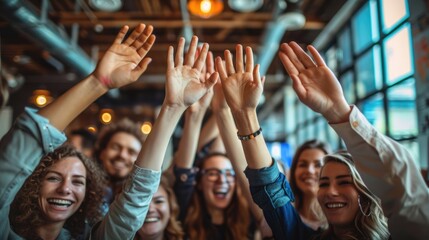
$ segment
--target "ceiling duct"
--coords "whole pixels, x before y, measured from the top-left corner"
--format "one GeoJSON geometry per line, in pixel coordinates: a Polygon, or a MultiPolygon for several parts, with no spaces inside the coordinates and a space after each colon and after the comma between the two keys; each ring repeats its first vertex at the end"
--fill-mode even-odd
{"type": "Polygon", "coordinates": [[[287,30],[296,30],[304,27],[306,19],[302,12],[300,8],[301,0],[277,0],[276,6],[274,10],[274,14],[273,21],[269,22],[266,30],[264,34],[264,39],[261,47],[259,51],[259,55],[256,62],[260,64],[260,71],[261,75],[265,75],[274,57],[277,53],[280,43],[284,35],[287,30]]]}
{"type": "Polygon", "coordinates": [[[35,7],[27,1],[23,0],[0,0],[1,4],[1,14],[11,25],[28,38],[40,45],[54,56],[74,69],[80,75],[85,76],[91,73],[95,69],[95,64],[85,52],[70,41],[64,31],[46,18],[41,17],[35,7]]]}
{"type": "Polygon", "coordinates": [[[236,11],[241,12],[253,12],[261,8],[264,2],[264,0],[228,0],[228,4],[230,8],[236,11]]]}

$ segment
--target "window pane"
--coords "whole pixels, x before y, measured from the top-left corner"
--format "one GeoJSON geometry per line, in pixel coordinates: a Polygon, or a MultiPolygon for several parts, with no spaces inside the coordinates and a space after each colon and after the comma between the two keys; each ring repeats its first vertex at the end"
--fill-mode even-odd
{"type": "Polygon", "coordinates": [[[364,101],[363,103],[359,104],[359,108],[364,115],[368,120],[376,129],[382,133],[386,133],[385,129],[386,123],[385,118],[385,114],[383,104],[383,98],[381,94],[376,94],[376,95],[364,101]]]}
{"type": "Polygon", "coordinates": [[[355,90],[353,82],[353,73],[354,72],[350,71],[341,76],[341,83],[345,97],[349,104],[350,104],[354,103],[356,99],[355,96],[355,90]]]}
{"type": "Polygon", "coordinates": [[[306,129],[305,127],[301,127],[303,125],[300,125],[300,127],[298,130],[298,144],[300,144],[304,142],[307,138],[306,129]]]}
{"type": "Polygon", "coordinates": [[[416,105],[415,101],[416,97],[415,90],[415,79],[409,79],[402,83],[391,88],[387,90],[387,95],[389,110],[389,126],[390,134],[394,139],[406,138],[414,136],[418,134],[417,118],[416,105]]]}
{"type": "Polygon", "coordinates": [[[375,45],[372,49],[360,57],[357,61],[356,66],[355,64],[357,76],[357,89],[358,97],[361,98],[376,90],[380,89],[382,85],[381,70],[380,49],[378,45],[375,45]]]}
{"type": "Polygon", "coordinates": [[[407,0],[381,0],[382,11],[382,17],[383,31],[386,33],[396,25],[409,16],[407,2],[407,0]]]}
{"type": "Polygon", "coordinates": [[[338,47],[339,45],[338,53],[338,57],[340,68],[343,69],[349,66],[352,62],[352,56],[351,41],[350,30],[351,29],[347,28],[345,30],[340,33],[338,40],[338,47]]]}
{"type": "Polygon", "coordinates": [[[391,34],[390,36],[386,38],[383,45],[384,49],[386,65],[386,74],[387,84],[392,84],[404,77],[413,73],[412,60],[412,54],[411,37],[410,26],[408,22],[396,32],[391,34]]]}
{"type": "Polygon", "coordinates": [[[371,0],[363,6],[355,15],[352,20],[353,33],[354,53],[360,53],[364,49],[369,46],[374,42],[379,41],[379,34],[378,25],[377,18],[378,20],[377,13],[377,6],[375,0],[371,0]]]}
{"type": "Polygon", "coordinates": [[[301,123],[302,121],[302,114],[301,110],[302,106],[301,107],[302,103],[301,102],[297,100],[295,103],[295,120],[297,125],[301,123]]]}
{"type": "Polygon", "coordinates": [[[306,106],[304,107],[305,111],[306,119],[308,121],[312,121],[315,116],[316,116],[316,112],[315,112],[308,107],[306,106]]]}
{"type": "Polygon", "coordinates": [[[327,142],[327,133],[326,128],[327,123],[325,119],[321,117],[317,119],[317,123],[316,125],[317,131],[316,129],[316,134],[315,138],[321,141],[326,142],[327,142]]]}
{"type": "Polygon", "coordinates": [[[427,162],[421,162],[419,161],[420,157],[419,146],[417,139],[416,140],[412,140],[402,141],[399,143],[401,144],[407,148],[407,149],[411,154],[417,165],[418,166],[421,168],[423,168],[427,169],[427,162]]]}
{"type": "Polygon", "coordinates": [[[328,142],[331,147],[333,151],[337,150],[339,146],[339,138],[336,132],[330,127],[326,128],[328,129],[327,133],[328,138],[328,142]]]}
{"type": "Polygon", "coordinates": [[[334,72],[332,73],[338,73],[337,58],[337,51],[335,47],[336,46],[333,46],[326,51],[325,56],[327,66],[334,72]]]}
{"type": "Polygon", "coordinates": [[[301,124],[307,119],[306,114],[307,113],[306,108],[307,108],[304,104],[303,105],[300,101],[297,106],[298,112],[298,123],[301,124]]]}

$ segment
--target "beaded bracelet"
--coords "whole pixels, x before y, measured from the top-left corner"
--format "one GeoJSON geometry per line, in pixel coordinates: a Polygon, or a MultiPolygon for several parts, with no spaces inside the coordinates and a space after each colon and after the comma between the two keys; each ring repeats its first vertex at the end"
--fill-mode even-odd
{"type": "Polygon", "coordinates": [[[245,141],[250,140],[254,138],[262,133],[262,128],[259,128],[257,131],[248,135],[239,135],[238,131],[237,133],[238,139],[242,141],[245,141]]]}

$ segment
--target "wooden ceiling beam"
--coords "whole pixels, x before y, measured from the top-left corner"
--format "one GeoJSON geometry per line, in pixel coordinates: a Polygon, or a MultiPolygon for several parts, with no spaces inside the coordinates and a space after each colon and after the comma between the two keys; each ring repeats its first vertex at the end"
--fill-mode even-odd
{"type": "MultiPolygon", "coordinates": [[[[215,20],[211,21],[199,20],[191,20],[190,22],[193,27],[210,28],[228,28],[257,29],[261,29],[266,27],[266,23],[262,21],[237,21],[215,20]]],[[[181,28],[185,25],[182,20],[148,20],[142,19],[140,20],[99,20],[97,23],[102,25],[105,28],[113,27],[118,28],[124,25],[135,26],[143,22],[148,25],[152,25],[156,28],[181,28]]],[[[71,21],[62,19],[60,23],[66,27],[70,27],[74,24],[78,23],[80,27],[87,28],[93,28],[94,24],[86,20],[78,21],[71,21]]]]}

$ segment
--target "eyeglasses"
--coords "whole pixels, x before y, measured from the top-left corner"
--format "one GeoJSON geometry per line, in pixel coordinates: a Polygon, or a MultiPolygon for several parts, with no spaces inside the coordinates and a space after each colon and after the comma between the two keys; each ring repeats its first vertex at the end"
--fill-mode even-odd
{"type": "Polygon", "coordinates": [[[235,172],[231,169],[223,169],[211,168],[207,168],[209,169],[204,169],[200,171],[201,174],[208,177],[207,178],[207,179],[212,182],[214,182],[218,181],[221,175],[224,175],[226,179],[228,182],[232,182],[235,181],[235,172]]]}

